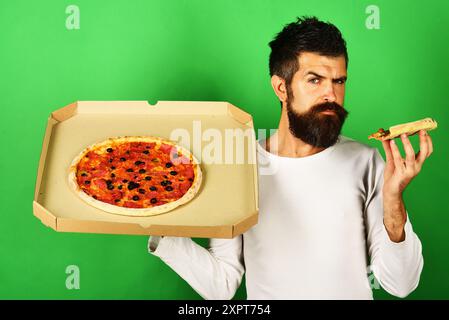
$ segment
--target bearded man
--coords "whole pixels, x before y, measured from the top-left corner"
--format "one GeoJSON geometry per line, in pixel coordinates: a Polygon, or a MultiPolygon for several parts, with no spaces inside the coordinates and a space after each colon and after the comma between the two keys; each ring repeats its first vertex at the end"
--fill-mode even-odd
{"type": "Polygon", "coordinates": [[[271,51],[269,63],[272,86],[281,103],[281,115],[277,131],[267,139],[259,139],[257,146],[259,169],[259,223],[242,235],[232,239],[210,239],[208,248],[203,248],[189,238],[173,237],[149,237],[149,253],[160,258],[192,286],[205,299],[231,299],[239,287],[246,271],[247,299],[373,299],[371,272],[386,291],[398,297],[405,297],[417,287],[423,266],[421,242],[413,230],[402,197],[403,191],[420,170],[425,160],[432,152],[432,141],[425,131],[419,132],[420,151],[416,156],[407,137],[401,136],[406,155],[404,160],[394,140],[382,142],[386,157],[385,163],[378,150],[341,135],[341,128],[348,114],[344,107],[345,85],[347,78],[348,55],[345,42],[340,32],[333,24],[320,21],[314,17],[305,17],[287,25],[270,43],[271,51]],[[261,163],[266,174],[262,174],[261,163]]]}

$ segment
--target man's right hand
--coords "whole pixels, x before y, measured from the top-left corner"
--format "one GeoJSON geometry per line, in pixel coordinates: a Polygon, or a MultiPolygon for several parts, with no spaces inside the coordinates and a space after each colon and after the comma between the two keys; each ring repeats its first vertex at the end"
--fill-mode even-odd
{"type": "Polygon", "coordinates": [[[152,253],[156,250],[158,245],[160,241],[163,237],[164,236],[150,236],[148,242],[148,249],[150,253],[152,253]]]}

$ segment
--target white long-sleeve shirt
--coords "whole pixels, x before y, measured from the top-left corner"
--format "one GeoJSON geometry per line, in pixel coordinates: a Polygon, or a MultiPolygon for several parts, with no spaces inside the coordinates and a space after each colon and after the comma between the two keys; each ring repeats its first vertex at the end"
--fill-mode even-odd
{"type": "Polygon", "coordinates": [[[257,145],[259,177],[259,222],[244,234],[233,239],[211,239],[207,249],[200,246],[189,238],[167,237],[149,237],[149,252],[159,257],[185,280],[205,299],[231,299],[240,285],[245,271],[247,299],[372,299],[372,288],[377,280],[386,291],[398,297],[405,297],[417,287],[423,266],[422,247],[408,217],[405,227],[406,238],[403,242],[395,243],[390,240],[383,223],[383,205],[382,194],[384,161],[377,150],[340,135],[339,141],[333,146],[313,155],[299,158],[283,157],[267,152],[262,145],[266,142],[261,139],[257,145]]]}

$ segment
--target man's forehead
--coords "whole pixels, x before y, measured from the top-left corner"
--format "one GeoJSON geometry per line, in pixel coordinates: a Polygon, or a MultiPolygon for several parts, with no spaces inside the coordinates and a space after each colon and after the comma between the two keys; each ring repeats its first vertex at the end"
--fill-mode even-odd
{"type": "Polygon", "coordinates": [[[320,55],[316,53],[305,52],[300,54],[298,58],[299,66],[299,74],[305,75],[312,71],[333,74],[331,75],[346,76],[346,61],[344,56],[332,57],[320,55]]]}

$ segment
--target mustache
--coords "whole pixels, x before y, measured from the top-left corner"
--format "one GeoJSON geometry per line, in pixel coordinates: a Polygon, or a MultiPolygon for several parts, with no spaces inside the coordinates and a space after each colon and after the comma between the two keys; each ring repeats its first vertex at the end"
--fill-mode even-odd
{"type": "Polygon", "coordinates": [[[325,111],[333,111],[339,115],[344,116],[346,116],[348,113],[341,105],[335,102],[325,102],[313,106],[310,110],[309,112],[314,114],[319,113],[325,111]]]}

